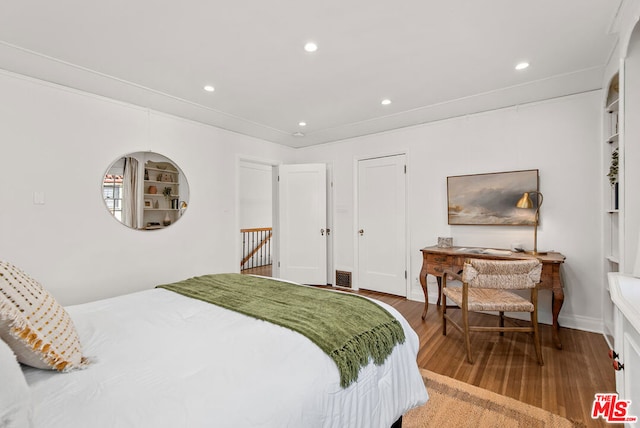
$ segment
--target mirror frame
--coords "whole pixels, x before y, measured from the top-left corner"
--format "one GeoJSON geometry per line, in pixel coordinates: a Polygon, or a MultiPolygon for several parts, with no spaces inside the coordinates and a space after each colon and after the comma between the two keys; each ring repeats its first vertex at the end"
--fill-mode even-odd
{"type": "Polygon", "coordinates": [[[138,230],[160,230],[175,224],[186,212],[189,200],[189,186],[184,174],[177,164],[167,157],[158,153],[150,151],[142,151],[125,154],[111,163],[103,175],[101,191],[103,201],[107,210],[115,220],[131,229],[138,230]],[[134,204],[128,203],[127,195],[133,195],[134,204]]]}

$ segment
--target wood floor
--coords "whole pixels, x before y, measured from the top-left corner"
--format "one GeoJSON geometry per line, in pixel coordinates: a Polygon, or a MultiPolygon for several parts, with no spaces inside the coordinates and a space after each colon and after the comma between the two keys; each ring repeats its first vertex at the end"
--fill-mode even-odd
{"type": "MultiPolygon", "coordinates": [[[[547,410],[589,427],[614,426],[603,421],[591,419],[590,414],[595,393],[615,392],[614,370],[608,357],[608,347],[602,335],[576,330],[561,328],[562,350],[556,349],[552,343],[551,326],[541,325],[542,349],[545,366],[538,365],[531,335],[524,333],[506,333],[502,337],[497,333],[475,333],[471,344],[475,361],[473,365],[467,363],[462,334],[449,327],[446,337],[442,335],[439,307],[430,304],[426,320],[420,319],[424,304],[399,297],[363,290],[358,293],[378,299],[395,307],[409,322],[420,338],[420,348],[417,360],[420,367],[524,402],[547,410]]],[[[487,325],[497,325],[497,316],[476,314],[469,322],[487,325]]]]}
{"type": "Polygon", "coordinates": [[[252,268],[243,270],[239,273],[245,274],[258,275],[270,277],[272,276],[272,265],[270,264],[266,265],[252,268]]]}

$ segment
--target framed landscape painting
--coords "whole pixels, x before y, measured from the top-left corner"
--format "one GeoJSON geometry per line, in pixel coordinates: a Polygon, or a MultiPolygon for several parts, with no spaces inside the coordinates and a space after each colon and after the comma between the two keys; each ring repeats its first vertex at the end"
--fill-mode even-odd
{"type": "Polygon", "coordinates": [[[528,170],[457,176],[447,176],[448,221],[449,225],[509,225],[524,226],[534,225],[535,215],[538,199],[534,192],[538,192],[538,169],[528,170]],[[516,208],[516,204],[526,191],[531,193],[531,198],[534,203],[533,209],[524,209],[516,208]]]}

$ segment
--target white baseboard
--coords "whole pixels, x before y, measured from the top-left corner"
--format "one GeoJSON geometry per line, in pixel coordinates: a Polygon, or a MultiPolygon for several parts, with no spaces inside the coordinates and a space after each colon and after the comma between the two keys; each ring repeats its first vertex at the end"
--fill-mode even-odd
{"type": "Polygon", "coordinates": [[[578,315],[563,315],[561,312],[558,318],[558,321],[561,327],[571,328],[595,333],[603,334],[602,319],[590,317],[586,317],[578,315]]]}

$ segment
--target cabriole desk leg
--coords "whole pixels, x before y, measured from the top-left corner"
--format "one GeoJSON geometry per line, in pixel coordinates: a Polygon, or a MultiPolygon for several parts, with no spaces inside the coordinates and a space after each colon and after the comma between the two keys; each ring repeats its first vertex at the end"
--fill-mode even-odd
{"type": "Polygon", "coordinates": [[[564,301],[564,295],[563,288],[562,287],[558,288],[552,288],[552,304],[553,322],[553,326],[552,335],[553,341],[557,349],[562,349],[562,344],[559,337],[559,328],[558,317],[564,301]]]}
{"type": "Polygon", "coordinates": [[[427,267],[423,264],[419,277],[420,283],[422,287],[424,295],[425,300],[424,309],[422,315],[422,320],[425,320],[427,314],[428,306],[428,300],[427,279],[426,281],[427,273],[427,267]]]}

